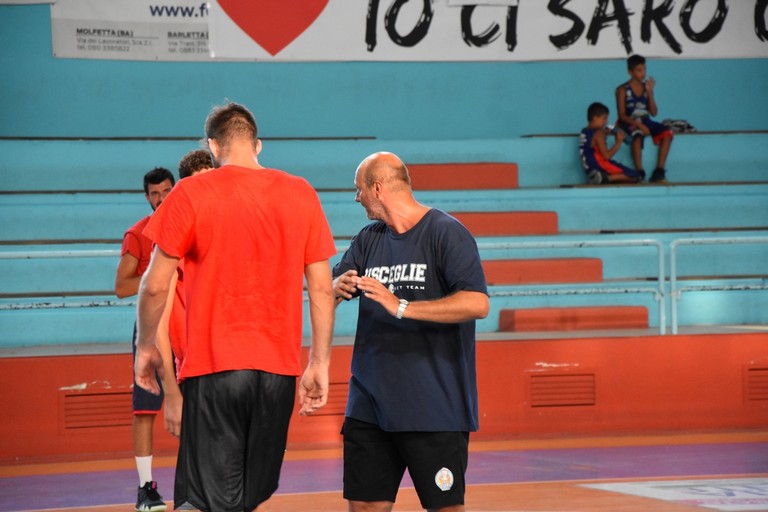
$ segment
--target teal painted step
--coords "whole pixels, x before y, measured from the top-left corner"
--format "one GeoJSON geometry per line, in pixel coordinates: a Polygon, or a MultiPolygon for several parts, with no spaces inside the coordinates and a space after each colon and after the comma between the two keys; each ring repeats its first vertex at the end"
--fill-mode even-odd
{"type": "MultiPolygon", "coordinates": [[[[659,325],[659,304],[656,300],[654,293],[658,288],[655,282],[640,280],[617,280],[609,282],[580,285],[550,285],[498,286],[490,287],[491,307],[488,317],[477,322],[477,332],[493,332],[498,330],[499,310],[524,307],[550,307],[607,305],[625,305],[642,306],[648,309],[649,326],[656,329],[659,325]],[[601,290],[616,289],[618,293],[570,293],[576,291],[601,290]],[[628,290],[647,289],[636,293],[622,292],[628,290]],[[511,297],[510,292],[520,293],[511,297]],[[561,292],[556,295],[549,292],[561,292]]],[[[768,324],[768,292],[764,291],[720,291],[683,293],[679,304],[679,325],[713,325],[768,324]]],[[[340,336],[350,336],[354,334],[357,317],[357,300],[342,303],[337,310],[335,335],[340,336]]],[[[681,285],[756,285],[765,284],[765,279],[748,279],[681,280],[681,285]]],[[[668,282],[663,287],[667,298],[665,314],[669,326],[671,315],[668,282]]],[[[308,318],[305,314],[305,326],[308,318]]]]}
{"type": "MultiPolygon", "coordinates": [[[[121,305],[73,308],[0,310],[0,348],[100,343],[129,345],[136,308],[128,301],[122,301],[121,305]]],[[[583,290],[601,288],[619,289],[654,288],[653,283],[641,281],[624,281],[577,287],[549,286],[491,287],[491,307],[488,317],[477,322],[477,333],[492,333],[498,330],[500,310],[513,308],[618,305],[642,306],[648,309],[649,327],[657,328],[659,324],[659,306],[650,290],[639,293],[594,293],[555,295],[545,295],[550,291],[583,290]],[[511,291],[524,292],[522,296],[504,296],[511,291]]],[[[768,292],[762,291],[720,291],[683,293],[679,305],[679,326],[704,325],[768,325],[768,292]]],[[[335,337],[353,336],[356,328],[358,301],[354,300],[340,304],[336,311],[335,337]]],[[[765,280],[743,280],[689,281],[685,284],[765,284],[765,280]]],[[[26,305],[46,302],[57,304],[64,302],[71,304],[88,298],[75,298],[64,301],[55,298],[27,300],[26,305]]],[[[310,336],[307,301],[304,302],[304,337],[310,336]]],[[[665,313],[668,325],[671,320],[669,299],[665,313]]],[[[0,301],[1,306],[9,301],[0,301]]]]}
{"type": "MultiPolygon", "coordinates": [[[[93,343],[124,343],[129,349],[135,315],[135,306],[114,306],[110,307],[93,307],[42,309],[0,310],[0,348],[93,343]]],[[[53,302],[56,298],[52,298],[46,302],[53,302]]]]}
{"type": "MultiPolygon", "coordinates": [[[[658,248],[654,245],[645,246],[536,248],[505,248],[503,244],[579,244],[584,242],[611,243],[647,240],[661,244],[664,256],[665,275],[669,277],[671,268],[670,248],[673,241],[694,238],[744,239],[768,237],[768,230],[703,231],[599,234],[595,233],[563,234],[554,236],[492,237],[478,239],[481,258],[486,259],[567,257],[595,257],[603,260],[603,275],[605,280],[654,278],[658,277],[658,248]]],[[[719,245],[680,246],[676,251],[677,271],[679,277],[708,276],[768,275],[768,243],[742,244],[725,244],[719,245]]]]}
{"type": "Polygon", "coordinates": [[[115,275],[119,258],[120,244],[73,244],[69,245],[26,245],[0,246],[0,275],[4,276],[0,284],[0,294],[40,294],[53,295],[76,292],[113,292],[115,275]],[[114,253],[115,255],[92,257],[85,256],[69,257],[35,257],[47,254],[80,254],[93,251],[101,251],[105,253],[114,253]],[[16,257],[9,260],[10,255],[16,257]]]}
{"type": "MultiPolygon", "coordinates": [[[[478,239],[481,257],[485,259],[583,257],[598,258],[603,261],[603,275],[606,280],[627,279],[654,279],[658,274],[658,257],[656,246],[624,247],[505,248],[504,243],[522,244],[603,242],[612,243],[630,240],[654,240],[662,244],[665,253],[664,262],[667,277],[671,271],[669,255],[671,243],[675,240],[691,238],[751,238],[768,236],[768,231],[740,231],[630,233],[612,234],[565,234],[550,236],[506,237],[488,237],[478,239]]],[[[120,244],[0,245],[0,275],[4,276],[0,286],[0,294],[57,294],[92,291],[112,291],[118,256],[59,258],[25,258],[25,254],[43,254],[51,252],[80,252],[92,250],[119,252],[120,244]]],[[[768,244],[735,244],[680,246],[677,252],[677,271],[679,276],[768,275],[768,244]]],[[[340,252],[330,260],[335,265],[348,245],[347,240],[336,240],[340,252]]]]}
{"type": "MultiPolygon", "coordinates": [[[[695,134],[676,134],[667,160],[668,178],[673,183],[768,181],[768,133],[693,133],[695,134]]],[[[517,147],[518,151],[516,159],[520,170],[520,187],[553,187],[568,184],[586,184],[578,153],[578,138],[574,136],[556,137],[537,137],[528,139],[517,147]]],[[[643,163],[648,175],[656,167],[657,148],[652,143],[647,142],[643,154],[643,163]]],[[[629,147],[625,143],[612,159],[630,166],[634,166],[629,147]]]]}
{"type": "MultiPolygon", "coordinates": [[[[768,184],[759,184],[666,186],[646,185],[627,187],[599,187],[548,189],[525,189],[494,191],[469,191],[455,192],[417,191],[415,197],[422,203],[451,212],[472,211],[556,211],[560,231],[598,231],[696,229],[761,228],[768,226],[768,184]]],[[[367,222],[362,207],[353,201],[351,192],[326,192],[319,195],[336,237],[352,236],[367,222]]]]}
{"type": "MultiPolygon", "coordinates": [[[[22,300],[0,300],[0,349],[20,347],[88,344],[92,343],[125,344],[129,348],[136,311],[135,297],[120,301],[113,297],[102,296],[74,297],[63,299],[59,297],[46,297],[22,300]],[[74,307],[79,304],[86,304],[81,307],[74,307]],[[14,309],[8,309],[11,304],[14,309]]],[[[357,313],[357,301],[340,304],[336,310],[335,332],[337,336],[351,335],[355,329],[357,313]]],[[[304,336],[310,336],[308,302],[304,300],[304,336]]]]}
{"type": "MultiPolygon", "coordinates": [[[[155,166],[167,167],[177,174],[178,162],[189,150],[197,149],[197,141],[138,140],[0,140],[0,151],[9,156],[0,166],[0,191],[89,190],[141,190],[143,174],[155,166]],[[50,157],[53,153],[59,156],[56,166],[51,165],[50,157]]],[[[525,143],[523,139],[501,140],[454,141],[380,140],[357,139],[353,140],[264,140],[259,160],[262,165],[277,168],[306,178],[314,187],[324,189],[354,188],[354,172],[361,161],[372,153],[383,150],[395,152],[407,163],[472,162],[515,162],[513,145],[525,143]]]]}
{"type": "Polygon", "coordinates": [[[86,241],[96,239],[122,240],[124,232],[142,217],[152,212],[142,193],[100,194],[77,194],[32,194],[0,196],[0,222],[4,227],[0,235],[0,240],[81,240],[86,241]]]}
{"type": "MultiPolygon", "coordinates": [[[[425,191],[416,193],[417,199],[426,204],[449,211],[557,211],[560,231],[641,230],[666,229],[768,227],[768,184],[732,185],[711,184],[693,186],[652,186],[575,188],[561,189],[525,189],[494,191],[425,191]]],[[[118,194],[39,194],[3,196],[0,203],[0,222],[5,226],[0,236],[5,240],[27,240],[57,238],[85,239],[100,238],[120,239],[124,230],[150,211],[142,193],[118,194]]],[[[336,237],[351,237],[369,222],[362,207],[354,201],[354,192],[349,191],[319,193],[324,209],[336,237]]]]}
{"type": "MultiPolygon", "coordinates": [[[[616,247],[506,248],[503,244],[543,244],[547,243],[580,244],[584,242],[613,243],[630,240],[654,240],[663,245],[666,277],[671,273],[670,245],[673,241],[690,238],[734,238],[743,239],[768,237],[768,230],[762,231],[728,231],[598,234],[566,234],[550,236],[508,237],[490,237],[478,239],[481,257],[486,260],[518,258],[522,259],[543,258],[600,258],[603,263],[603,276],[605,280],[631,279],[655,279],[658,274],[658,253],[655,245],[635,247],[623,246],[616,247]]],[[[23,258],[25,254],[44,254],[50,251],[75,253],[92,250],[120,251],[120,244],[82,244],[60,245],[28,245],[0,246],[0,275],[5,276],[0,283],[0,294],[18,294],[45,293],[49,295],[77,292],[107,291],[111,294],[119,256],[59,258],[23,258]],[[10,260],[4,256],[16,254],[20,257],[10,260]]],[[[756,244],[733,244],[682,246],[677,249],[677,272],[679,277],[768,275],[768,243],[756,244]]],[[[348,244],[347,240],[337,240],[337,246],[340,252],[331,259],[331,264],[335,264],[348,244]]]]}
{"type": "MultiPolygon", "coordinates": [[[[260,162],[307,178],[315,187],[324,189],[353,188],[354,171],[362,159],[373,152],[384,150],[395,152],[407,163],[506,162],[519,164],[519,187],[553,187],[585,183],[578,157],[577,137],[555,137],[441,140],[265,140],[260,162]]],[[[199,147],[195,140],[0,140],[0,151],[5,157],[0,165],[0,191],[19,190],[140,190],[143,173],[156,166],[165,166],[176,173],[179,159],[189,151],[199,147]],[[50,155],[58,155],[53,166],[50,155]]],[[[677,182],[768,181],[768,133],[731,133],[727,134],[688,134],[676,136],[667,164],[670,181],[677,182]]],[[[653,170],[656,148],[649,144],[644,153],[646,170],[653,170]]],[[[631,163],[628,147],[623,147],[614,158],[625,163],[631,163]]]]}
{"type": "MultiPolygon", "coordinates": [[[[752,324],[763,325],[768,332],[768,290],[732,290],[730,291],[682,291],[677,302],[679,325],[748,325],[752,324]]],[[[768,287],[768,279],[744,279],[729,281],[708,281],[696,280],[679,282],[678,286],[707,286],[728,284],[735,285],[747,285],[768,287]]]]}

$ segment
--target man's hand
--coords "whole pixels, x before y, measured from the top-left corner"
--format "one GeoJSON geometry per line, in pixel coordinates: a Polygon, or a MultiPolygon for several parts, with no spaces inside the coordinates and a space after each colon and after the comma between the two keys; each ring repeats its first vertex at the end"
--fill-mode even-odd
{"type": "Polygon", "coordinates": [[[143,349],[138,344],[134,364],[134,370],[135,384],[149,392],[159,396],[160,388],[157,378],[162,378],[164,373],[162,356],[156,346],[152,345],[149,350],[143,349]]]}
{"type": "Polygon", "coordinates": [[[335,296],[350,300],[357,291],[357,270],[349,270],[333,280],[333,285],[335,296]]]}
{"type": "Polygon", "coordinates": [[[164,418],[165,420],[165,427],[167,431],[176,437],[180,436],[182,410],[183,402],[183,398],[177,387],[174,391],[170,391],[166,385],[164,418]]]}
{"type": "Polygon", "coordinates": [[[387,312],[393,316],[395,315],[400,305],[399,298],[395,295],[377,279],[368,277],[357,278],[357,288],[363,292],[367,298],[373,300],[383,306],[387,312]]]}
{"type": "Polygon", "coordinates": [[[305,371],[299,384],[298,397],[300,407],[299,414],[303,416],[311,414],[326,405],[329,386],[328,367],[323,365],[316,365],[310,364],[305,371]]]}

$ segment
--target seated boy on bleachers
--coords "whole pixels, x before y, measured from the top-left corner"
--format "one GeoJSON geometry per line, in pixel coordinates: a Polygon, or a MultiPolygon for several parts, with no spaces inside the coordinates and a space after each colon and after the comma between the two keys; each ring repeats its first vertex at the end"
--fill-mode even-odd
{"type": "Polygon", "coordinates": [[[581,131],[579,141],[579,148],[582,164],[590,184],[621,183],[635,183],[640,181],[644,178],[643,173],[610,159],[619,149],[624,138],[623,132],[619,131],[615,133],[615,142],[611,148],[607,148],[606,136],[609,132],[607,125],[609,111],[608,107],[601,103],[595,102],[588,107],[587,113],[588,125],[581,131]]]}
{"type": "Polygon", "coordinates": [[[630,77],[628,81],[618,86],[616,90],[616,97],[619,121],[616,128],[630,137],[629,141],[635,166],[639,170],[643,169],[642,151],[645,137],[650,136],[655,144],[659,146],[656,166],[648,181],[654,183],[667,183],[665,165],[673,137],[673,133],[667,126],[652,119],[657,113],[657,107],[654,94],[655,80],[650,76],[646,81],[646,59],[639,55],[632,55],[627,60],[627,69],[630,77]]]}

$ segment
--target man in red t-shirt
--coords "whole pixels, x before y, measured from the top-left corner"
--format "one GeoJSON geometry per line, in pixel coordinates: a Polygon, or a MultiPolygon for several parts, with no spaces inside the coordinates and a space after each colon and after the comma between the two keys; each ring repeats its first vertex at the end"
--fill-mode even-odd
{"type": "MultiPolygon", "coordinates": [[[[153,428],[155,416],[162,406],[163,396],[149,393],[139,387],[133,386],[133,409],[132,435],[134,452],[139,478],[139,485],[136,510],[155,512],[165,510],[166,506],[157,490],[157,485],[152,478],[153,428]]],[[[137,294],[141,277],[149,265],[153,245],[151,240],[144,236],[142,232],[151,217],[147,215],[126,231],[122,244],[121,255],[116,272],[115,285],[115,293],[120,299],[137,294]]],[[[168,169],[158,167],[144,174],[144,185],[145,197],[154,212],[171,190],[175,182],[173,175],[168,169]]],[[[132,340],[133,349],[135,354],[136,328],[135,325],[132,340]]]]}
{"type": "Polygon", "coordinates": [[[174,271],[183,258],[187,333],[187,345],[179,375],[183,397],[182,425],[174,495],[176,509],[229,510],[262,510],[278,484],[296,388],[296,377],[301,375],[298,392],[300,414],[311,414],[327,403],[330,346],[333,332],[334,302],[329,260],[337,251],[317,194],[305,179],[262,166],[257,162],[261,146],[254,117],[244,106],[233,103],[214,109],[206,121],[206,138],[217,169],[180,182],[152,218],[143,232],[156,243],[152,261],[141,282],[138,304],[138,344],[135,365],[136,384],[159,394],[154,370],[162,367],[162,357],[156,346],[156,335],[174,271]],[[303,309],[303,290],[305,278],[312,329],[309,363],[303,373],[300,364],[303,309]]]}

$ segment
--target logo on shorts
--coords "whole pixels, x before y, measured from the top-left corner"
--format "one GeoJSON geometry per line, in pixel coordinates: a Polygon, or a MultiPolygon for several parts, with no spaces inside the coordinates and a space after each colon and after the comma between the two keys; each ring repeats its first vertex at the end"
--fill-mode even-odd
{"type": "Polygon", "coordinates": [[[443,467],[436,473],[435,478],[435,483],[442,491],[446,491],[450,490],[454,482],[454,477],[451,471],[447,468],[443,467]]]}

